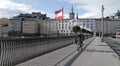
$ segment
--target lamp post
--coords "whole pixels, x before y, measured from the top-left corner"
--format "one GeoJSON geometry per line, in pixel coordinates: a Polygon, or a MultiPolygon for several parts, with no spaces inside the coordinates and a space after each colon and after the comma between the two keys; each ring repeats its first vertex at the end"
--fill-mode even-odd
{"type": "Polygon", "coordinates": [[[104,34],[104,24],[103,20],[104,16],[104,5],[102,5],[102,14],[101,27],[101,31],[102,33],[101,38],[101,42],[103,42],[104,34]]]}

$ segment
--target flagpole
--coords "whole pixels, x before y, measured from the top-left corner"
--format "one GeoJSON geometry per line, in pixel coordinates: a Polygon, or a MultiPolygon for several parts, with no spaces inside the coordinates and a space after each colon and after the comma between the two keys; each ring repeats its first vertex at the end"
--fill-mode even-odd
{"type": "Polygon", "coordinates": [[[62,37],[63,35],[63,16],[64,12],[63,11],[63,6],[62,9],[62,37]]]}

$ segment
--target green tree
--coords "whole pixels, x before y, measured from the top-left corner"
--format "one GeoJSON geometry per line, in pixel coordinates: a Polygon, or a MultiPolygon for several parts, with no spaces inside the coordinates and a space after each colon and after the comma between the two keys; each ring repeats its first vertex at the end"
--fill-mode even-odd
{"type": "Polygon", "coordinates": [[[78,26],[73,26],[72,30],[77,36],[77,32],[80,32],[81,30],[82,29],[78,26]]]}
{"type": "Polygon", "coordinates": [[[80,30],[84,33],[86,33],[87,30],[86,29],[82,29],[80,30]]]}

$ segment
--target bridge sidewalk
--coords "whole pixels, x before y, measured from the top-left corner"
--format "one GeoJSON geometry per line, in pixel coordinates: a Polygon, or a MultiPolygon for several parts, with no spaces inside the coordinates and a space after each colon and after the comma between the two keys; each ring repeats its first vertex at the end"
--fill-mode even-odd
{"type": "Polygon", "coordinates": [[[75,60],[73,64],[70,65],[73,66],[79,66],[80,63],[80,66],[120,66],[120,60],[118,56],[116,54],[105,42],[101,42],[101,39],[99,37],[95,37],[97,38],[92,42],[90,46],[88,46],[80,56],[75,60]]]}
{"type": "Polygon", "coordinates": [[[77,50],[76,52],[76,46],[75,44],[62,48],[52,52],[46,54],[33,59],[22,63],[15,66],[120,66],[120,59],[119,61],[118,57],[114,51],[104,42],[100,42],[100,38],[98,37],[96,37],[92,43],[89,44],[91,45],[88,44],[90,41],[90,39],[85,41],[84,43],[84,47],[83,50],[78,52],[77,50]]]}

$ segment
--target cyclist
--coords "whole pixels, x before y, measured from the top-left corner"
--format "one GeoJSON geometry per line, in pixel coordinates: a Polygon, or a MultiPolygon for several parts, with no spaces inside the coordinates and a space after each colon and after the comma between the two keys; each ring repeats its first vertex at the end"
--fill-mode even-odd
{"type": "Polygon", "coordinates": [[[78,33],[77,40],[78,41],[77,44],[77,49],[79,52],[80,48],[82,49],[84,39],[85,39],[83,34],[82,33],[78,33]]]}

